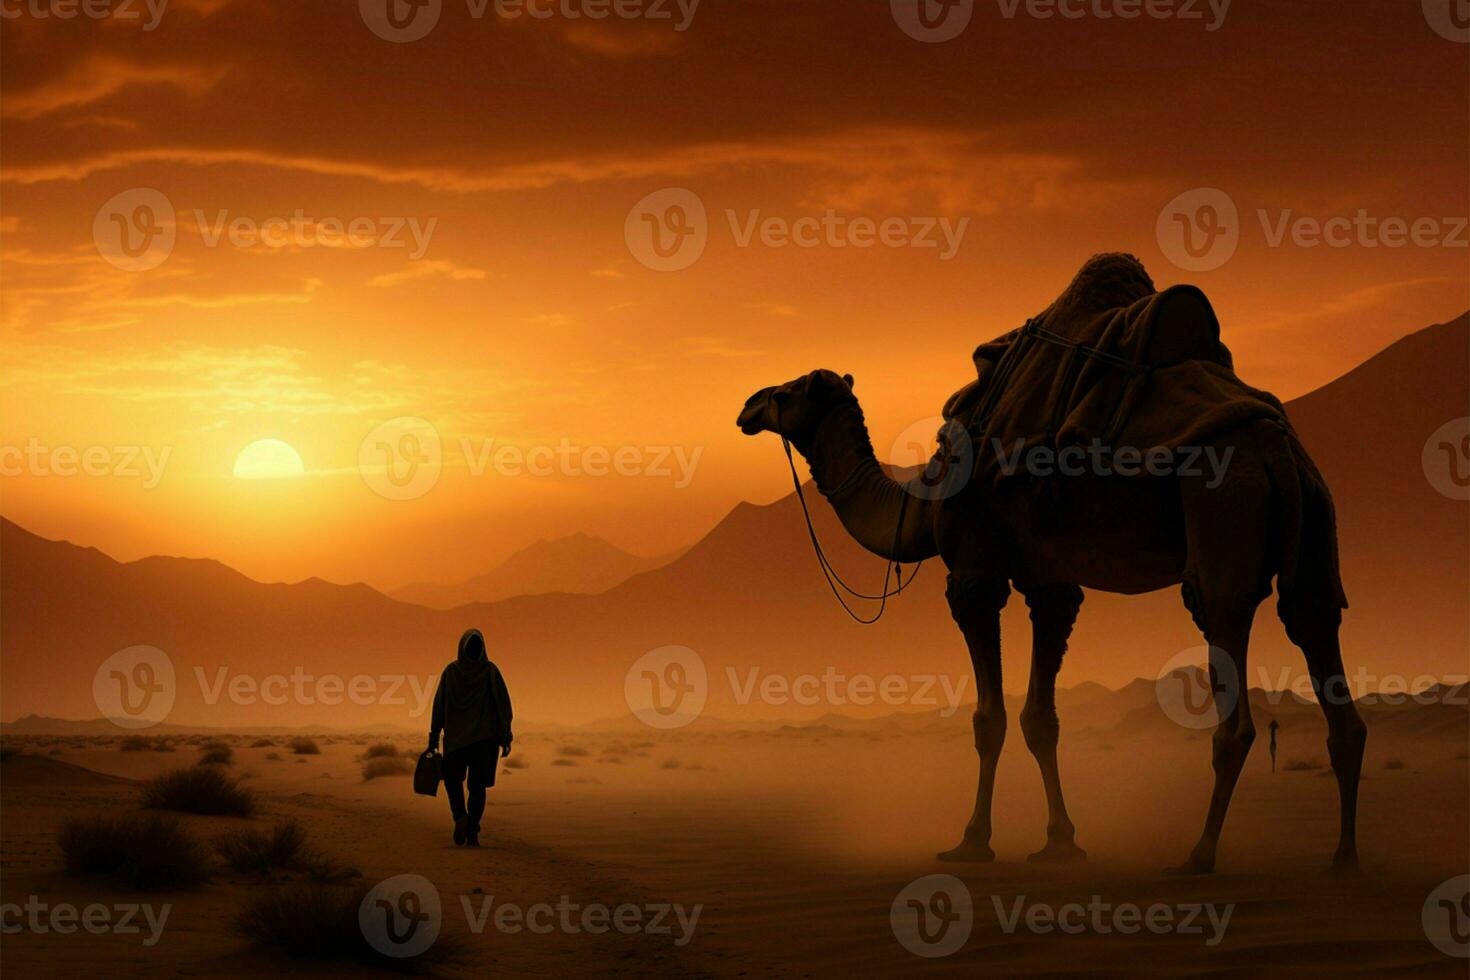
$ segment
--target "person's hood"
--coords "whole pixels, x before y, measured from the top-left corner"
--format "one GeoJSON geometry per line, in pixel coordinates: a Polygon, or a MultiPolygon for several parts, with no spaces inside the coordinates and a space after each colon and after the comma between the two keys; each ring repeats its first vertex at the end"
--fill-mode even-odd
{"type": "Polygon", "coordinates": [[[459,640],[457,662],[468,667],[487,661],[486,647],[483,635],[479,629],[472,628],[465,631],[459,640]]]}

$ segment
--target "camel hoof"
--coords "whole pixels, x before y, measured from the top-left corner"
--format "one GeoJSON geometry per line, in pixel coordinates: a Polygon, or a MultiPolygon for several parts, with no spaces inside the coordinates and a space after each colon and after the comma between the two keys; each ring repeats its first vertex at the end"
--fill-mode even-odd
{"type": "Polygon", "coordinates": [[[963,842],[956,847],[936,855],[937,860],[947,862],[967,862],[976,863],[993,862],[996,858],[994,852],[988,845],[977,843],[963,842]]]}
{"type": "Polygon", "coordinates": [[[1030,854],[1027,859],[1029,863],[1079,863],[1087,861],[1087,855],[1085,851],[1074,843],[1075,842],[1049,842],[1042,850],[1030,854]]]}

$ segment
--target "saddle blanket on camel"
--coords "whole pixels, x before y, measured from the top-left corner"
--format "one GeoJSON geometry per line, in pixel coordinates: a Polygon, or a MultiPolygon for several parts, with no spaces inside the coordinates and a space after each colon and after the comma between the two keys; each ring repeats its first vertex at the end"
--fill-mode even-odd
{"type": "MultiPolygon", "coordinates": [[[[1297,556],[1303,546],[1335,546],[1335,531],[1323,542],[1304,542],[1303,507],[1325,507],[1332,528],[1330,492],[1293,431],[1283,406],[1275,396],[1246,384],[1234,372],[1231,355],[1220,339],[1220,326],[1204,293],[1194,286],[1180,285],[1157,291],[1142,264],[1130,254],[1106,253],[1089,259],[1058,299],[1027,324],[976,348],[973,357],[978,377],[948,399],[943,412],[947,427],[963,426],[974,456],[972,478],[1014,488],[1021,485],[1044,498],[1060,491],[1054,475],[1027,468],[1039,446],[1053,473],[1070,446],[1073,460],[1102,457],[1108,472],[1126,476],[1150,474],[1144,463],[1151,457],[1175,463],[1194,461],[1201,473],[1209,473],[1200,456],[1212,439],[1247,425],[1260,435],[1276,492],[1286,504],[1277,582],[1284,598],[1294,588],[1297,556]]],[[[953,433],[941,433],[940,467],[955,462],[953,433]]],[[[1312,583],[1344,607],[1346,601],[1334,571],[1332,581],[1312,583]]]]}

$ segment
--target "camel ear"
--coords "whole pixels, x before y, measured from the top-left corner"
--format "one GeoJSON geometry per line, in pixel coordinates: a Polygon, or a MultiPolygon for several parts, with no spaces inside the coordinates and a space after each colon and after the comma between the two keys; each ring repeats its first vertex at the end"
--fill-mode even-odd
{"type": "Polygon", "coordinates": [[[842,377],[843,381],[847,384],[850,389],[855,387],[854,377],[850,374],[844,374],[842,377]]]}

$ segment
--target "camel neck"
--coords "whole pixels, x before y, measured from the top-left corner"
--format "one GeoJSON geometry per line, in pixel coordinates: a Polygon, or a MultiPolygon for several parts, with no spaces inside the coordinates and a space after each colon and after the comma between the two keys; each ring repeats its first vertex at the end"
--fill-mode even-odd
{"type": "Polygon", "coordinates": [[[818,489],[827,498],[844,495],[866,480],[870,473],[881,473],[881,467],[874,454],[863,414],[856,401],[837,406],[823,418],[805,445],[798,444],[797,448],[807,460],[818,489]]]}

